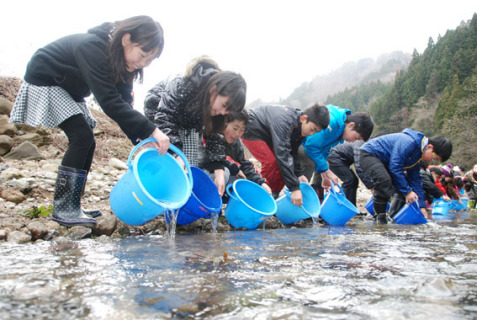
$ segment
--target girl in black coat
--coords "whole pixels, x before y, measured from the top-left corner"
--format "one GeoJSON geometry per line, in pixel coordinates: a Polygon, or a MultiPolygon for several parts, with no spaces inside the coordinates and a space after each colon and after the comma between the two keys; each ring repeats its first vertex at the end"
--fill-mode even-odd
{"type": "MultiPolygon", "coordinates": [[[[164,132],[169,136],[171,143],[183,151],[192,166],[198,166],[198,149],[205,139],[206,149],[205,155],[211,171],[215,174],[215,183],[221,196],[225,190],[225,176],[224,172],[225,158],[225,143],[222,135],[225,123],[226,115],[235,112],[239,112],[244,108],[246,96],[246,84],[241,75],[228,71],[221,71],[215,61],[205,56],[201,56],[190,63],[184,75],[176,77],[168,81],[163,81],[149,90],[144,103],[144,114],[164,132]]],[[[177,161],[183,162],[178,156],[177,161]]]]}
{"type": "MultiPolygon", "coordinates": [[[[80,203],[86,181],[86,176],[91,166],[95,148],[95,142],[92,129],[97,125],[87,107],[84,99],[92,93],[105,113],[115,121],[133,142],[152,137],[158,142],[153,144],[161,154],[165,154],[169,147],[169,138],[131,106],[133,82],[136,78],[142,80],[143,68],[160,56],[164,46],[163,31],[159,23],[147,16],[137,16],[113,23],[105,23],[90,30],[86,33],[67,36],[57,40],[38,50],[33,56],[28,64],[25,76],[12,111],[10,121],[14,123],[25,123],[32,126],[60,127],[65,133],[69,141],[68,147],[59,168],[54,198],[53,220],[66,226],[82,225],[87,226],[95,226],[95,220],[85,215],[80,203]]],[[[92,215],[100,215],[98,210],[87,212],[92,215]]]]}

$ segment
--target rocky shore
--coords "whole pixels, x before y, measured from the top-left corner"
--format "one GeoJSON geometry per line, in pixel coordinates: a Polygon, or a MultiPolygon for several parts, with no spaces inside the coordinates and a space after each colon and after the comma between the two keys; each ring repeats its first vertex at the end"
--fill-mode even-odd
{"type": "MultiPolygon", "coordinates": [[[[92,112],[98,123],[95,132],[97,146],[91,172],[90,171],[82,204],[85,209],[101,209],[102,215],[97,220],[97,226],[93,229],[82,227],[66,228],[51,220],[50,216],[52,208],[54,188],[58,166],[67,146],[67,138],[60,129],[35,128],[24,125],[9,124],[9,114],[21,79],[0,77],[0,242],[27,243],[34,241],[47,241],[54,240],[58,242],[101,236],[122,237],[154,233],[163,234],[168,231],[165,219],[161,216],[141,226],[131,226],[123,223],[112,213],[109,203],[109,194],[114,185],[127,170],[126,161],[133,146],[116,124],[94,105],[94,101],[90,102],[92,112]]],[[[211,220],[200,219],[186,226],[177,226],[176,233],[212,232],[211,220]]],[[[369,193],[360,187],[358,208],[364,212],[363,205],[369,198],[369,193]]],[[[231,227],[222,215],[216,228],[217,232],[230,231],[231,227]]],[[[276,229],[286,227],[272,216],[266,223],[266,228],[276,229]]],[[[312,221],[302,221],[293,227],[308,227],[312,221]]]]}

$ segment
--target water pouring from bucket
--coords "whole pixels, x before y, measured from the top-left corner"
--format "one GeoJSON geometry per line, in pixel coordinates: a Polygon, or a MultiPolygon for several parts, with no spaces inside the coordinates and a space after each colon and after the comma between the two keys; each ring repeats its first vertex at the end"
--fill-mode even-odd
{"type": "MultiPolygon", "coordinates": [[[[192,192],[193,178],[191,174],[186,174],[182,167],[174,158],[171,154],[160,155],[155,148],[147,148],[138,152],[133,160],[133,156],[140,147],[147,143],[155,141],[153,137],[144,140],[132,149],[127,162],[128,170],[115,185],[110,194],[110,201],[111,209],[122,222],[131,225],[141,225],[163,214],[167,210],[174,210],[183,206],[188,200],[192,192]]],[[[177,154],[182,159],[186,166],[187,172],[191,173],[191,169],[186,157],[178,148],[171,144],[169,149],[177,154]]]]}
{"type": "Polygon", "coordinates": [[[291,201],[291,192],[287,189],[284,190],[285,196],[280,197],[277,201],[277,208],[276,217],[284,224],[292,224],[304,219],[312,218],[314,223],[318,217],[320,210],[320,202],[318,197],[314,189],[307,183],[301,182],[300,185],[300,190],[303,196],[303,203],[301,207],[294,205],[291,201]]]}

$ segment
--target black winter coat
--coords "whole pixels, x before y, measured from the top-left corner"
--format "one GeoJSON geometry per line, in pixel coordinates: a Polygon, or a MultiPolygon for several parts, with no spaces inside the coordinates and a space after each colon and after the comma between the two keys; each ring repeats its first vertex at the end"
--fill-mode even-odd
{"type": "Polygon", "coordinates": [[[112,75],[106,55],[109,39],[109,35],[113,27],[112,23],[106,23],[90,30],[86,33],[70,35],[59,39],[38,50],[30,60],[24,78],[26,82],[38,86],[59,86],[69,93],[75,101],[81,102],[92,93],[103,111],[118,124],[124,133],[135,143],[140,139],[148,138],[156,127],[139,112],[131,107],[132,97],[131,93],[133,88],[132,84],[124,83],[115,84],[113,80],[112,75]]]}
{"type": "MultiPolygon", "coordinates": [[[[199,63],[193,68],[192,75],[187,77],[177,76],[170,80],[166,80],[159,83],[148,91],[144,105],[144,112],[147,118],[155,124],[170,138],[170,142],[183,151],[183,143],[179,134],[179,129],[190,130],[195,129],[201,132],[203,128],[203,119],[202,114],[193,115],[187,110],[191,105],[198,103],[198,99],[201,88],[211,76],[219,71],[213,68],[205,68],[199,63]]],[[[205,155],[211,171],[218,169],[223,169],[225,164],[225,141],[223,135],[216,133],[202,135],[206,143],[205,155]]]]}
{"type": "Polygon", "coordinates": [[[243,138],[247,140],[257,140],[264,141],[274,152],[281,174],[286,186],[291,191],[299,190],[299,184],[298,177],[302,175],[303,171],[299,163],[298,156],[298,149],[303,139],[301,135],[301,124],[300,119],[302,111],[289,106],[265,105],[253,109],[249,111],[249,122],[244,133],[243,138]]]}
{"type": "Polygon", "coordinates": [[[244,173],[248,180],[250,180],[260,185],[265,183],[265,179],[257,171],[251,161],[245,159],[245,154],[244,149],[240,140],[238,140],[230,144],[226,143],[226,165],[230,172],[231,176],[236,176],[240,170],[244,173]]]}
{"type": "Polygon", "coordinates": [[[434,199],[436,199],[440,198],[444,195],[440,189],[436,186],[433,178],[430,172],[427,171],[422,168],[421,167],[420,174],[421,178],[426,200],[428,203],[432,203],[434,199]]]}
{"type": "Polygon", "coordinates": [[[345,142],[336,146],[332,148],[332,150],[327,159],[328,163],[330,167],[337,167],[341,166],[350,167],[353,163],[355,166],[356,172],[358,176],[368,189],[373,188],[373,181],[365,174],[361,168],[359,158],[360,160],[360,147],[365,143],[362,140],[358,140],[352,143],[345,142]]]}

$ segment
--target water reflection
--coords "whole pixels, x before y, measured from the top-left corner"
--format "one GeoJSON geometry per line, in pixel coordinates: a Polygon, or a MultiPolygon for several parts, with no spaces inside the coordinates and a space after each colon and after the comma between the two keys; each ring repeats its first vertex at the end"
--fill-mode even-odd
{"type": "Polygon", "coordinates": [[[317,227],[302,229],[262,230],[175,236],[146,236],[116,240],[105,239],[80,241],[70,244],[57,245],[49,242],[29,245],[0,244],[0,319],[44,318],[53,319],[77,319],[82,318],[111,319],[203,318],[214,319],[297,319],[301,318],[356,319],[410,318],[415,319],[474,319],[477,311],[476,285],[477,273],[477,219],[475,214],[447,220],[435,220],[425,225],[407,226],[399,225],[377,226],[368,220],[357,219],[342,227],[317,227]]]}

